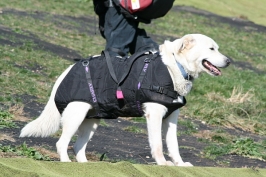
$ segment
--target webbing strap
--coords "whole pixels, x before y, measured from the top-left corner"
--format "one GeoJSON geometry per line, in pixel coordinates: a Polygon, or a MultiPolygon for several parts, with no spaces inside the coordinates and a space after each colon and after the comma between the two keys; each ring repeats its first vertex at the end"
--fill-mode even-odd
{"type": "Polygon", "coordinates": [[[109,72],[112,78],[117,84],[118,85],[117,88],[116,95],[117,99],[122,99],[124,98],[123,93],[120,86],[119,85],[116,75],[114,71],[113,66],[111,60],[111,58],[108,51],[103,51],[103,52],[105,56],[109,72]]]}
{"type": "Polygon", "coordinates": [[[145,89],[155,92],[166,95],[174,99],[177,99],[179,95],[177,92],[173,90],[173,91],[166,89],[163,87],[152,85],[148,85],[144,84],[140,86],[142,87],[140,88],[145,89]]]}
{"type": "Polygon", "coordinates": [[[142,111],[140,103],[140,88],[142,88],[142,85],[141,87],[144,78],[147,72],[150,62],[155,59],[158,55],[159,54],[153,54],[151,58],[146,58],[144,61],[144,65],[142,70],[139,76],[138,81],[136,93],[136,104],[140,113],[142,113],[142,111]]]}
{"type": "Polygon", "coordinates": [[[151,61],[151,58],[146,58],[144,61],[144,65],[142,70],[139,76],[138,81],[138,91],[140,89],[142,82],[146,74],[146,72],[151,61]]]}
{"type": "MultiPolygon", "coordinates": [[[[121,77],[121,78],[118,84],[120,85],[120,83],[122,83],[128,75],[130,72],[131,68],[133,64],[140,56],[145,55],[146,55],[145,51],[141,51],[143,52],[139,52],[132,55],[128,60],[129,60],[126,65],[122,76],[121,77]]],[[[147,52],[149,52],[148,50],[147,52]]],[[[157,57],[157,54],[156,55],[157,57]]]]}
{"type": "Polygon", "coordinates": [[[85,70],[85,74],[89,88],[91,96],[92,96],[92,103],[93,107],[96,111],[96,113],[98,113],[99,107],[97,99],[94,88],[92,82],[91,76],[89,68],[89,62],[90,61],[86,60],[82,62],[82,66],[83,65],[85,70]]]}

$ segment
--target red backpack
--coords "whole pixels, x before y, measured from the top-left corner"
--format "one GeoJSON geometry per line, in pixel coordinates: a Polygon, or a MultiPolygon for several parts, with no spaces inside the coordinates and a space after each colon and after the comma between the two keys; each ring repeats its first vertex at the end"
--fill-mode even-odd
{"type": "Polygon", "coordinates": [[[120,5],[125,9],[132,14],[138,11],[142,11],[143,10],[152,4],[152,0],[120,0],[120,5]]]}
{"type": "Polygon", "coordinates": [[[134,19],[144,23],[150,23],[152,19],[155,19],[163,16],[172,8],[174,1],[175,0],[114,0],[115,4],[120,7],[121,11],[126,17],[134,19]]]}

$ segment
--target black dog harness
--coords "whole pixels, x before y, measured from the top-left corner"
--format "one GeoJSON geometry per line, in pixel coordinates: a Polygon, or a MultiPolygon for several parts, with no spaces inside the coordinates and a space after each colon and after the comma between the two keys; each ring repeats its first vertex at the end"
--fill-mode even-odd
{"type": "Polygon", "coordinates": [[[168,108],[167,117],[175,110],[185,105],[186,101],[184,97],[180,96],[174,89],[174,86],[170,75],[167,68],[163,63],[161,57],[158,53],[154,53],[150,52],[146,53],[137,53],[128,58],[110,57],[108,51],[103,51],[102,55],[98,57],[92,57],[78,61],[71,69],[59,86],[55,96],[55,104],[61,114],[69,103],[75,101],[87,102],[93,106],[93,112],[88,113],[87,118],[109,118],[111,119],[119,117],[138,117],[143,116],[142,103],[151,102],[162,104],[168,108]]]}

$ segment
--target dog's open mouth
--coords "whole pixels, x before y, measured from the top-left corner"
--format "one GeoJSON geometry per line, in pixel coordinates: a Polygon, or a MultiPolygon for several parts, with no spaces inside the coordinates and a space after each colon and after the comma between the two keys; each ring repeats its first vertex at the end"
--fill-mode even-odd
{"type": "Polygon", "coordinates": [[[217,76],[221,75],[221,71],[215,66],[213,64],[206,60],[203,60],[202,63],[203,66],[212,74],[216,76],[217,76]]]}

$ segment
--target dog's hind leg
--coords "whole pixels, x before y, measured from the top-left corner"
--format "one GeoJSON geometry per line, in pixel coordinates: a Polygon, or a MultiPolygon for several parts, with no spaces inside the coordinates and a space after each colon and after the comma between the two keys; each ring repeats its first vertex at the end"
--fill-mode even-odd
{"type": "Polygon", "coordinates": [[[90,104],[82,102],[72,102],[67,105],[62,115],[62,134],[60,138],[56,144],[58,154],[59,154],[61,163],[62,162],[69,162],[71,161],[67,153],[68,145],[72,137],[76,132],[83,121],[88,112],[92,107],[90,104]]]}
{"type": "Polygon", "coordinates": [[[169,116],[163,120],[163,133],[165,136],[165,138],[168,150],[169,155],[173,162],[176,166],[193,166],[191,163],[187,162],[183,162],[183,161],[180,155],[178,142],[177,137],[177,123],[179,112],[179,110],[176,110],[169,116]]]}
{"type": "Polygon", "coordinates": [[[84,120],[80,126],[78,130],[78,138],[75,144],[74,145],[74,151],[76,155],[76,158],[78,162],[87,162],[87,160],[85,152],[86,147],[88,142],[92,137],[96,130],[100,122],[100,119],[84,119],[84,120]]]}
{"type": "Polygon", "coordinates": [[[144,103],[143,106],[143,110],[144,110],[147,123],[148,134],[152,157],[153,157],[158,165],[164,165],[173,166],[173,163],[169,161],[166,161],[166,160],[163,153],[162,138],[161,129],[162,131],[162,120],[167,110],[168,109],[164,106],[160,104],[154,103],[144,103]]]}

